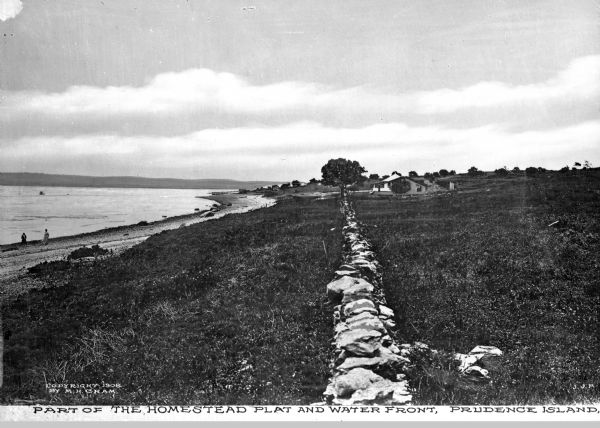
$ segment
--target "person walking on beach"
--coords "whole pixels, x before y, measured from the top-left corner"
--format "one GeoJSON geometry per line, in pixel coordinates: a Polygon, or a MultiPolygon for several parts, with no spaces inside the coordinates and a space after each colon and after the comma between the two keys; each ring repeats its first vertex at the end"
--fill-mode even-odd
{"type": "Polygon", "coordinates": [[[27,237],[25,233],[22,233],[21,237],[21,241],[22,245],[26,245],[27,243],[27,237]]]}
{"type": "Polygon", "coordinates": [[[42,242],[45,245],[49,244],[48,243],[49,238],[49,234],[47,229],[45,229],[45,231],[42,242]]]}

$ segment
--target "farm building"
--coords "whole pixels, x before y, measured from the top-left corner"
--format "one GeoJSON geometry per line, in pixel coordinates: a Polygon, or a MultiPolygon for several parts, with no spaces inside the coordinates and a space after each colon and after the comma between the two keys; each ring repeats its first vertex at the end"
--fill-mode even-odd
{"type": "Polygon", "coordinates": [[[373,184],[371,191],[371,193],[380,192],[391,192],[405,194],[419,194],[443,191],[448,190],[456,190],[453,182],[447,182],[448,187],[447,189],[423,177],[414,177],[410,178],[401,176],[393,173],[390,177],[373,184]]]}

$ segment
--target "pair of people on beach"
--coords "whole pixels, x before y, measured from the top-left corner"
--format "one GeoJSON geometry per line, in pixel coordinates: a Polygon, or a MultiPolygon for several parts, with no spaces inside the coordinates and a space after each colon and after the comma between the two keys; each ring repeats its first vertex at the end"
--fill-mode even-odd
{"type": "MultiPolygon", "coordinates": [[[[48,230],[46,228],[44,234],[42,241],[43,244],[46,245],[48,244],[49,236],[48,230]]],[[[21,238],[21,243],[24,245],[28,244],[27,243],[27,237],[25,233],[22,233],[21,238]]]]}

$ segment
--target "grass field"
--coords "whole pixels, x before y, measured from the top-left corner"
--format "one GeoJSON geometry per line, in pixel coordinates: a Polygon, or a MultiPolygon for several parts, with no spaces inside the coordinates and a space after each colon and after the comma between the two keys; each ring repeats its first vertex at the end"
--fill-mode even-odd
{"type": "Polygon", "coordinates": [[[319,401],[328,375],[331,333],[331,312],[324,306],[325,286],[340,262],[341,238],[337,205],[333,200],[317,202],[307,199],[284,201],[272,208],[226,218],[156,235],[118,257],[96,262],[94,266],[75,266],[67,271],[44,274],[47,282],[64,285],[25,294],[3,310],[5,341],[5,384],[1,394],[6,404],[17,398],[39,402],[90,403],[250,404],[273,403],[303,404],[319,401]],[[96,383],[121,384],[114,394],[95,395],[47,392],[44,383],[96,383]]]}
{"type": "MultiPolygon", "coordinates": [[[[56,272],[46,268],[39,276],[53,287],[27,293],[3,308],[5,343],[5,384],[0,396],[5,404],[20,399],[61,403],[280,404],[304,404],[320,401],[327,379],[332,334],[331,309],[325,303],[325,289],[341,259],[341,218],[336,200],[292,198],[266,209],[161,233],[117,257],[56,272]],[[120,383],[115,394],[88,395],[47,392],[44,382],[94,382],[120,383]]],[[[405,199],[355,193],[353,197],[359,219],[368,226],[367,236],[373,242],[382,266],[387,301],[396,311],[399,338],[404,342],[424,341],[440,352],[431,358],[413,356],[415,367],[410,376],[417,404],[535,404],[600,402],[599,276],[600,252],[600,172],[578,172],[527,178],[456,178],[462,191],[433,197],[405,199]],[[468,351],[476,345],[495,345],[505,352],[499,362],[490,361],[491,383],[474,383],[458,376],[451,353],[468,351]]]]}
{"type": "Polygon", "coordinates": [[[406,342],[423,341],[442,352],[432,360],[419,361],[412,380],[418,403],[452,404],[531,404],[600,402],[600,274],[600,171],[580,171],[566,174],[555,173],[533,178],[461,178],[459,194],[420,200],[363,198],[356,201],[358,216],[367,225],[382,264],[387,300],[396,311],[400,337],[406,342]],[[476,345],[498,346],[505,354],[500,363],[491,366],[492,383],[483,385],[466,382],[457,376],[450,357],[451,352],[466,353],[476,345]]]}

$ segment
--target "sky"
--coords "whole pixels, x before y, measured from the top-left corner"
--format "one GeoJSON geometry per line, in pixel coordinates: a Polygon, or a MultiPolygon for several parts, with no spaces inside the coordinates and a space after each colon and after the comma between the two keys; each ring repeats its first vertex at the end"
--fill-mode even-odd
{"type": "Polygon", "coordinates": [[[319,178],[321,166],[331,158],[345,157],[359,162],[371,173],[448,170],[465,171],[471,166],[486,169],[538,166],[555,169],[586,160],[600,167],[600,0],[393,0],[294,0],[0,0],[0,171],[98,175],[133,175],[154,177],[282,180],[319,178]]]}

